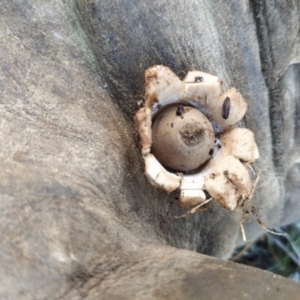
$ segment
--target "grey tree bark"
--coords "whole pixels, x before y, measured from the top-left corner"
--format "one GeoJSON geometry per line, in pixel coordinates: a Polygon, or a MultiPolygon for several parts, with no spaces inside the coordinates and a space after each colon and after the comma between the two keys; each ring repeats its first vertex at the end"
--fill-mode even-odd
{"type": "MultiPolygon", "coordinates": [[[[213,202],[205,212],[195,214],[188,218],[175,220],[169,216],[182,213],[172,195],[167,195],[153,188],[143,176],[143,166],[132,118],[143,93],[143,71],[153,64],[165,64],[182,77],[189,69],[197,69],[216,74],[223,80],[225,89],[236,86],[250,105],[243,125],[255,132],[261,158],[254,168],[263,172],[254,199],[266,224],[271,227],[295,221],[300,217],[299,184],[300,101],[299,90],[300,68],[299,1],[289,1],[279,3],[272,1],[176,1],[116,1],[2,0],[0,8],[0,84],[1,88],[0,107],[0,162],[0,239],[1,243],[0,294],[3,299],[179,299],[223,298],[267,299],[276,298],[295,299],[299,289],[297,285],[279,277],[219,259],[228,258],[235,246],[241,243],[239,225],[241,211],[228,212],[213,202]]],[[[248,239],[255,239],[263,231],[254,221],[245,225],[248,239]]]]}

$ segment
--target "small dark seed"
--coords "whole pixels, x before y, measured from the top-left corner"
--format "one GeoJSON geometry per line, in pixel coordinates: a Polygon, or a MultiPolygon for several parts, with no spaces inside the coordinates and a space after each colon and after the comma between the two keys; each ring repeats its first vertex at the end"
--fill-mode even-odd
{"type": "Polygon", "coordinates": [[[197,76],[193,79],[195,79],[195,82],[202,82],[203,81],[203,77],[201,76],[197,76]]]}
{"type": "Polygon", "coordinates": [[[210,149],[209,154],[211,157],[213,155],[214,151],[214,149],[210,149]]]}
{"type": "Polygon", "coordinates": [[[228,97],[226,97],[223,103],[222,108],[222,115],[223,119],[228,119],[230,111],[230,98],[228,97]]]}
{"type": "Polygon", "coordinates": [[[171,125],[172,129],[174,126],[174,124],[172,122],[171,125]]]}
{"type": "Polygon", "coordinates": [[[228,176],[229,172],[226,170],[225,172],[224,170],[224,175],[227,176],[228,176]]]}
{"type": "Polygon", "coordinates": [[[183,112],[184,114],[184,109],[183,105],[179,105],[176,109],[176,115],[178,116],[182,116],[183,112]]]}

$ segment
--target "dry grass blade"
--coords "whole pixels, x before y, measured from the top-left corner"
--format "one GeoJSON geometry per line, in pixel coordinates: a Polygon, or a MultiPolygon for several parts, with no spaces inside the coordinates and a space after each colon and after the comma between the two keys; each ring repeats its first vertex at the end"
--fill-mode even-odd
{"type": "Polygon", "coordinates": [[[245,232],[244,227],[241,219],[240,225],[242,236],[242,238],[245,243],[246,239],[247,241],[245,232]]]}
{"type": "Polygon", "coordinates": [[[186,213],[182,215],[178,216],[172,216],[176,219],[187,217],[188,215],[193,214],[201,207],[205,205],[211,201],[213,199],[211,198],[208,199],[195,207],[190,210],[186,213]]]}

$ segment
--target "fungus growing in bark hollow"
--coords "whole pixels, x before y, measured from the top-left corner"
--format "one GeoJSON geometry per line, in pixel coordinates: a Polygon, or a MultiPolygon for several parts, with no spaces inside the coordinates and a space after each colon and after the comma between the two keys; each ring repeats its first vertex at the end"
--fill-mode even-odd
{"type": "Polygon", "coordinates": [[[139,109],[135,116],[136,126],[140,139],[145,166],[145,174],[151,184],[169,193],[180,188],[179,206],[184,207],[198,206],[208,202],[208,198],[211,197],[218,201],[221,206],[232,211],[238,206],[242,206],[252,193],[255,179],[250,171],[249,163],[255,161],[259,156],[253,133],[249,129],[232,127],[242,119],[247,109],[247,105],[242,96],[234,88],[222,93],[222,82],[215,76],[199,71],[192,71],[187,74],[186,78],[182,81],[168,68],[164,66],[153,66],[145,71],[145,106],[139,109]]]}

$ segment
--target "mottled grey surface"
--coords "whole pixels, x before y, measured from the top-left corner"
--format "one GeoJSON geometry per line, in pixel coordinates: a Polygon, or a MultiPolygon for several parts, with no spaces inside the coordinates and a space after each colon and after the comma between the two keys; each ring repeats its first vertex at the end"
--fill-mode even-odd
{"type": "MultiPolygon", "coordinates": [[[[182,77],[190,69],[198,69],[218,75],[224,82],[225,89],[236,86],[250,105],[244,124],[255,132],[261,157],[255,168],[262,169],[261,180],[255,195],[256,206],[261,210],[262,218],[270,227],[298,220],[300,216],[299,187],[299,108],[300,54],[299,29],[299,1],[288,1],[280,4],[269,1],[240,1],[236,3],[220,1],[187,2],[183,1],[90,1],[2,0],[0,4],[0,145],[0,248],[0,294],[2,299],[122,299],[126,298],[147,299],[217,299],[254,299],[292,299],[300,289],[297,285],[269,274],[200,254],[178,249],[183,248],[222,258],[228,257],[239,240],[239,223],[241,212],[228,212],[213,202],[206,211],[184,219],[174,220],[169,217],[165,206],[176,196],[163,194],[151,187],[143,176],[143,166],[133,125],[133,115],[143,94],[143,71],[152,64],[166,64],[182,77]]],[[[247,237],[256,238],[262,230],[253,222],[247,225],[247,237]]],[[[183,212],[173,203],[168,206],[169,215],[177,215],[183,212]]]]}

